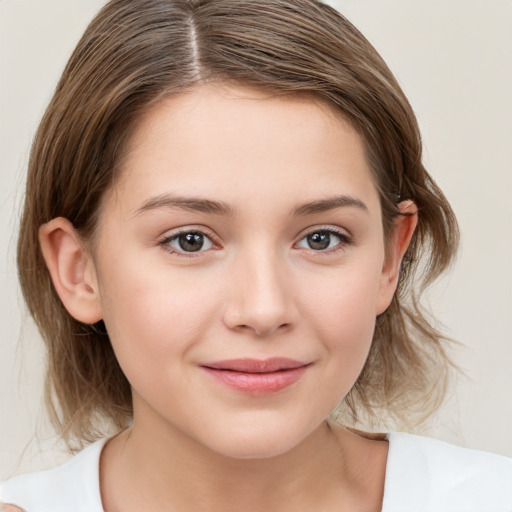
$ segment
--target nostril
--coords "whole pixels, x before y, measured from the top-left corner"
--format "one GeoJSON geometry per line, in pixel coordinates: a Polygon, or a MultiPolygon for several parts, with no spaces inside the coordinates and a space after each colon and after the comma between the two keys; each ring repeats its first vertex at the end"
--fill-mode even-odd
{"type": "Polygon", "coordinates": [[[260,327],[259,329],[255,328],[254,329],[257,335],[261,337],[283,332],[289,329],[291,325],[290,323],[284,323],[277,325],[273,326],[269,326],[266,328],[262,328],[260,327]]]}
{"type": "MultiPolygon", "coordinates": [[[[255,276],[252,280],[245,282],[245,286],[238,286],[231,290],[224,307],[223,316],[224,324],[230,329],[242,333],[250,333],[259,337],[264,337],[272,334],[284,332],[290,329],[298,317],[292,294],[287,290],[286,286],[280,284],[278,279],[267,271],[265,279],[255,276]]],[[[235,280],[240,283],[240,279],[235,280]]]]}
{"type": "Polygon", "coordinates": [[[264,337],[283,332],[287,330],[291,327],[292,323],[283,323],[278,325],[271,325],[265,326],[259,325],[239,324],[229,327],[232,329],[241,333],[252,333],[259,337],[264,337]]]}

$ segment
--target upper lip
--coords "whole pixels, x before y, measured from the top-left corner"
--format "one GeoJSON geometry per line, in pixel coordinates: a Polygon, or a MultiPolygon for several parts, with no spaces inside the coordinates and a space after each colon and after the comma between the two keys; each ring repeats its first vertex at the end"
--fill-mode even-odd
{"type": "Polygon", "coordinates": [[[274,357],[276,358],[261,359],[245,358],[225,360],[212,362],[202,363],[201,366],[212,369],[234,371],[248,373],[267,373],[303,367],[309,363],[307,363],[289,358],[281,357],[274,357]]]}

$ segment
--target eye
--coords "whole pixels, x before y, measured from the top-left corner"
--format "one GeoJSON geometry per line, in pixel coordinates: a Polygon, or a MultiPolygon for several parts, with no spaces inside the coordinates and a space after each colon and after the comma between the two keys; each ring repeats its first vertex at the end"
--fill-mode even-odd
{"type": "Polygon", "coordinates": [[[160,244],[166,246],[174,252],[183,253],[192,253],[205,251],[212,248],[214,245],[211,239],[203,233],[199,231],[184,231],[167,238],[162,241],[160,244]]]}
{"type": "Polygon", "coordinates": [[[344,234],[331,229],[323,229],[315,231],[309,233],[298,242],[297,246],[301,248],[311,249],[315,251],[324,251],[335,248],[342,245],[347,245],[351,242],[348,236],[344,234]]]}

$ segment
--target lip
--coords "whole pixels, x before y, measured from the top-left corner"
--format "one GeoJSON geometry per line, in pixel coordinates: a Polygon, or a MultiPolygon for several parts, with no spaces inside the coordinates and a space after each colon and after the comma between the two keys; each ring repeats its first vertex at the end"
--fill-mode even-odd
{"type": "Polygon", "coordinates": [[[248,394],[261,395],[276,393],[290,386],[299,380],[310,365],[309,363],[288,358],[277,357],[263,360],[247,358],[227,360],[203,363],[199,366],[214,379],[231,388],[248,394]]]}

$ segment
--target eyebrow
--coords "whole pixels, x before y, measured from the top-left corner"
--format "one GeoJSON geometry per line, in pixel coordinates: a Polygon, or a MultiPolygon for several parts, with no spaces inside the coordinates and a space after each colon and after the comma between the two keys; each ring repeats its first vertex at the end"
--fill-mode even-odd
{"type": "MultiPolygon", "coordinates": [[[[157,209],[180,209],[193,212],[197,212],[231,217],[235,216],[235,212],[232,207],[226,203],[198,197],[189,197],[177,196],[170,194],[163,194],[158,196],[151,198],[144,202],[142,206],[136,210],[135,215],[157,209]]],[[[340,196],[336,196],[305,203],[293,209],[291,213],[295,216],[303,216],[321,213],[333,210],[339,208],[354,207],[366,212],[369,211],[366,205],[359,199],[345,195],[340,196]]]]}
{"type": "Polygon", "coordinates": [[[157,209],[180,209],[189,211],[228,216],[234,216],[234,211],[228,204],[221,202],[198,197],[188,197],[176,196],[169,194],[163,194],[149,199],[136,211],[136,215],[149,211],[157,209]]]}
{"type": "Polygon", "coordinates": [[[368,208],[360,199],[345,195],[336,196],[310,202],[303,204],[294,209],[292,213],[296,216],[301,216],[327,212],[338,208],[355,207],[367,213],[369,212],[368,208]]]}

